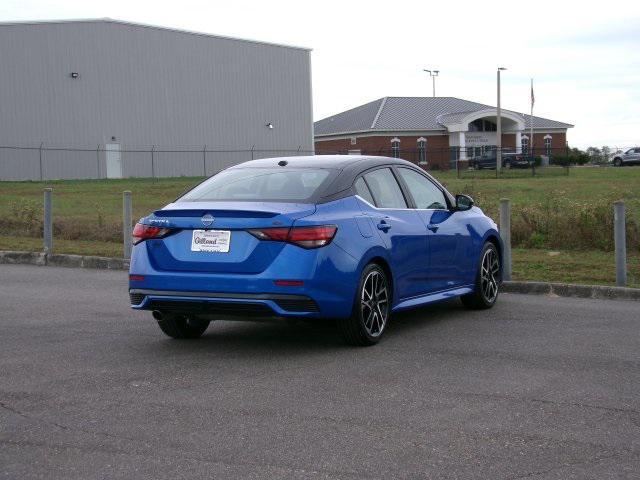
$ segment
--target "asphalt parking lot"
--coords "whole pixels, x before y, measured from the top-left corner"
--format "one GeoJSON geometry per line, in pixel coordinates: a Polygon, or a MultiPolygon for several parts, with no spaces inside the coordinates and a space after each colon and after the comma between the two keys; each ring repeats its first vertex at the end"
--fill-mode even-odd
{"type": "Polygon", "coordinates": [[[381,344],[367,349],[346,347],[331,324],[297,325],[214,322],[200,341],[175,341],[164,337],[149,314],[128,309],[125,272],[0,265],[0,478],[22,479],[165,478],[471,478],[494,479],[640,478],[640,303],[504,294],[491,312],[467,312],[455,301],[397,317],[381,344]]]}

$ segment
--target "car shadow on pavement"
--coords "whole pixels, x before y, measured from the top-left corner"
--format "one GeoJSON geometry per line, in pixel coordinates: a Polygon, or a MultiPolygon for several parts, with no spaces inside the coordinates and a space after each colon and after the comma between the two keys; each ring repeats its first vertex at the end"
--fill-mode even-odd
{"type": "MultiPolygon", "coordinates": [[[[251,355],[258,356],[265,354],[274,355],[289,355],[304,354],[315,351],[329,351],[337,349],[342,349],[345,345],[333,320],[319,320],[313,323],[309,322],[302,322],[291,324],[286,322],[214,321],[202,337],[196,340],[174,340],[166,338],[160,338],[160,345],[169,349],[174,354],[178,352],[205,352],[209,351],[224,352],[234,355],[246,353],[251,355]]],[[[149,350],[158,348],[158,342],[148,346],[149,350]]]]}
{"type": "MultiPolygon", "coordinates": [[[[214,351],[221,353],[225,352],[236,355],[243,352],[253,355],[304,355],[315,352],[327,352],[354,349],[343,341],[335,320],[314,320],[297,322],[275,321],[271,322],[213,321],[207,331],[199,340],[174,340],[162,338],[158,331],[158,342],[148,343],[142,349],[155,350],[159,345],[170,350],[172,354],[183,352],[188,353],[214,351]]],[[[392,320],[381,344],[393,340],[402,342],[402,337],[414,337],[418,332],[432,328],[441,323],[455,321],[464,317],[460,315],[468,311],[462,308],[459,301],[452,300],[396,314],[392,320]]]]}
{"type": "Polygon", "coordinates": [[[432,327],[443,322],[450,322],[458,319],[462,319],[471,312],[463,307],[458,298],[444,301],[419,307],[414,309],[402,311],[395,314],[390,325],[387,334],[397,335],[412,334],[414,330],[432,327]]]}

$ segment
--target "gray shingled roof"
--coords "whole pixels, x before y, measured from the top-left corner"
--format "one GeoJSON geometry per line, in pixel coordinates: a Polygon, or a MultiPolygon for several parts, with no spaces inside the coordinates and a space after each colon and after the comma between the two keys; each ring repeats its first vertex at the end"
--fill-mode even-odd
{"type": "MultiPolygon", "coordinates": [[[[446,130],[444,125],[452,123],[471,112],[495,107],[452,97],[385,97],[352,109],[320,120],[314,123],[314,132],[316,136],[352,133],[367,131],[439,130],[446,130]]],[[[574,125],[533,116],[533,128],[569,128],[574,125]]],[[[530,115],[523,115],[528,129],[530,124],[530,115]]]]}
{"type": "Polygon", "coordinates": [[[460,112],[441,115],[437,117],[437,123],[441,125],[447,126],[459,123],[463,118],[472,113],[479,110],[469,110],[467,111],[460,112]]]}
{"type": "Polygon", "coordinates": [[[314,129],[316,135],[325,130],[329,133],[336,132],[342,132],[363,131],[373,128],[373,123],[384,99],[382,98],[331,117],[315,122],[314,129]],[[319,129],[319,124],[326,126],[319,129]]]}

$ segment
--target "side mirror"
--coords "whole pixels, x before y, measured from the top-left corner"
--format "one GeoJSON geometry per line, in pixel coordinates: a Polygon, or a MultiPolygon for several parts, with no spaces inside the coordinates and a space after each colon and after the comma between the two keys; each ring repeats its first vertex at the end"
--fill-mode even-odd
{"type": "Polygon", "coordinates": [[[465,211],[469,210],[473,207],[474,203],[473,199],[469,195],[459,194],[455,196],[456,204],[456,210],[461,211],[465,211]]]}

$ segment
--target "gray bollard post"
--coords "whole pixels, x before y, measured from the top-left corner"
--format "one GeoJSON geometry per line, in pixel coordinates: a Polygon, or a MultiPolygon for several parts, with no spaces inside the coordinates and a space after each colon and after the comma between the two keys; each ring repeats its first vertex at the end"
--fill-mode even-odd
{"type": "Polygon", "coordinates": [[[123,233],[124,259],[131,259],[132,243],[132,202],[131,191],[123,191],[123,233]]]}
{"type": "Polygon", "coordinates": [[[500,199],[500,207],[499,230],[500,236],[503,242],[503,267],[502,278],[507,281],[511,280],[512,267],[511,244],[511,231],[510,222],[511,208],[510,199],[500,199]]]}
{"type": "Polygon", "coordinates": [[[618,201],[614,203],[614,240],[615,248],[616,270],[616,286],[626,286],[627,282],[626,249],[626,236],[625,213],[625,205],[623,201],[618,201]]]}
{"type": "Polygon", "coordinates": [[[44,207],[43,230],[43,241],[44,253],[48,254],[53,252],[53,236],[52,213],[52,188],[44,188],[44,207]]]}

